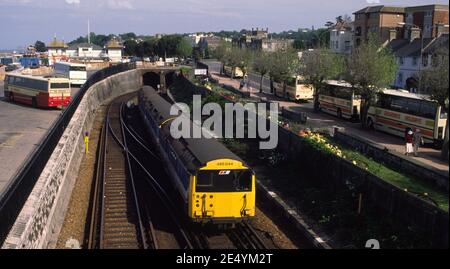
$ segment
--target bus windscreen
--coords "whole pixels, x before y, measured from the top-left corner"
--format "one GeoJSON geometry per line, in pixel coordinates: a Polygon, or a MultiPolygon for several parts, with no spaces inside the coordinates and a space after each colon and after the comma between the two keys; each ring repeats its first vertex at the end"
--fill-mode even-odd
{"type": "Polygon", "coordinates": [[[70,71],[86,71],[86,67],[82,66],[71,66],[70,69],[70,71]]]}
{"type": "Polygon", "coordinates": [[[66,89],[70,88],[70,87],[69,83],[52,83],[51,85],[51,89],[66,89]]]}

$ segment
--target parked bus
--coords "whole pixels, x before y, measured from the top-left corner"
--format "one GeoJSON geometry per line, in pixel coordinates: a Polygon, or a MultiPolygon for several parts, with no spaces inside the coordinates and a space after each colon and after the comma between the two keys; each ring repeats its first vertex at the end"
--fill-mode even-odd
{"type": "Polygon", "coordinates": [[[309,100],[313,99],[314,95],[314,90],[312,86],[305,84],[301,76],[297,76],[287,81],[286,86],[286,90],[284,93],[283,83],[278,82],[274,81],[273,85],[274,89],[274,94],[279,97],[286,98],[293,101],[302,100],[309,100]]]}
{"type": "Polygon", "coordinates": [[[398,90],[387,89],[378,94],[376,104],[369,108],[367,120],[367,124],[374,129],[390,133],[402,137],[404,137],[406,127],[415,130],[419,128],[426,143],[432,143],[439,148],[444,138],[447,119],[447,115],[437,103],[429,99],[428,96],[415,94],[398,90]]]}
{"type": "Polygon", "coordinates": [[[60,107],[67,106],[71,100],[71,91],[69,78],[54,78],[36,77],[28,75],[14,74],[8,73],[5,77],[4,90],[5,96],[12,102],[17,102],[31,105],[35,107],[45,108],[54,107],[60,107]]]}
{"type": "Polygon", "coordinates": [[[82,85],[86,82],[87,78],[87,76],[86,65],[82,64],[73,63],[65,62],[56,62],[54,65],[55,72],[56,76],[61,77],[67,78],[69,79],[71,84],[74,85],[82,85]]]}
{"type": "Polygon", "coordinates": [[[238,78],[242,78],[244,77],[244,73],[243,72],[239,67],[235,67],[233,68],[229,66],[224,66],[225,75],[230,76],[228,77],[238,78]]]}
{"type": "Polygon", "coordinates": [[[351,84],[344,82],[332,80],[327,81],[327,85],[320,91],[319,96],[319,106],[320,110],[326,113],[342,118],[349,119],[357,121],[360,117],[361,99],[359,95],[355,94],[354,90],[351,84]]]}

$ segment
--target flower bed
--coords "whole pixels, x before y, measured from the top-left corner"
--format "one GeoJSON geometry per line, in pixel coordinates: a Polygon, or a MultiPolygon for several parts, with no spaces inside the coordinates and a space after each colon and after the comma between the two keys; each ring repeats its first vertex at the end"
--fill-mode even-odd
{"type": "Polygon", "coordinates": [[[332,142],[330,138],[325,135],[302,130],[298,133],[302,137],[311,145],[318,150],[319,150],[328,154],[332,154],[349,161],[354,165],[359,167],[388,182],[406,191],[414,194],[433,203],[437,206],[446,211],[450,210],[449,209],[448,195],[442,191],[431,185],[414,179],[390,169],[374,160],[363,155],[356,151],[344,147],[334,142],[332,142]]]}

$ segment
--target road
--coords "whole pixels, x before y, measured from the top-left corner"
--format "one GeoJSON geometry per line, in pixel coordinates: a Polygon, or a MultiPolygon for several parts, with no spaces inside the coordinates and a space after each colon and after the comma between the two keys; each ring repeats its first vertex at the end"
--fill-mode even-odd
{"type": "MultiPolygon", "coordinates": [[[[259,80],[256,87],[249,87],[252,97],[266,98],[273,101],[277,101],[281,107],[285,107],[300,112],[306,112],[308,116],[307,125],[311,128],[331,128],[334,126],[343,128],[348,132],[364,138],[370,141],[388,149],[403,153],[404,151],[404,142],[402,138],[381,132],[366,130],[362,128],[360,123],[354,123],[323,113],[317,113],[313,111],[313,105],[311,102],[307,103],[299,103],[287,101],[277,97],[265,90],[263,93],[259,93],[259,80]]],[[[443,172],[449,173],[449,164],[440,159],[440,151],[427,147],[421,147],[419,157],[404,157],[407,158],[413,158],[434,168],[443,172]]],[[[231,80],[231,79],[213,72],[212,77],[216,79],[221,83],[229,85],[239,89],[239,79],[231,80]]],[[[254,76],[250,76],[251,80],[255,83],[254,76]]]]}
{"type": "MultiPolygon", "coordinates": [[[[37,109],[30,106],[15,103],[11,103],[4,98],[4,82],[0,80],[0,196],[16,172],[31,153],[35,150],[46,133],[52,125],[61,114],[61,110],[57,109],[37,109]]],[[[79,88],[72,87],[72,97],[78,92],[79,88]]],[[[95,71],[89,71],[88,76],[92,75],[95,71]]]]}

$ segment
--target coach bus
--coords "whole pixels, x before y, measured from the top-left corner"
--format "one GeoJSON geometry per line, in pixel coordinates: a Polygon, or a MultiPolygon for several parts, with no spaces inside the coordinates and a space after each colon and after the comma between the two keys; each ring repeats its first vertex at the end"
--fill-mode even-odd
{"type": "Polygon", "coordinates": [[[425,143],[433,144],[439,148],[444,138],[447,119],[447,115],[441,107],[435,102],[429,99],[429,96],[415,94],[398,90],[387,89],[377,95],[377,99],[375,104],[369,108],[367,119],[367,123],[371,128],[393,134],[404,138],[405,129],[410,128],[414,130],[419,129],[423,137],[425,143]]]}
{"type": "Polygon", "coordinates": [[[77,85],[81,86],[82,85],[86,82],[87,78],[87,76],[86,65],[82,64],[73,63],[65,62],[56,62],[54,65],[55,73],[57,77],[62,77],[67,78],[69,79],[71,84],[73,85],[77,85]]]}
{"type": "Polygon", "coordinates": [[[239,78],[244,78],[244,72],[240,69],[242,68],[236,67],[233,68],[229,66],[224,66],[225,75],[230,76],[228,77],[239,78]]]}
{"type": "Polygon", "coordinates": [[[320,110],[326,113],[342,118],[358,121],[360,116],[361,100],[359,95],[355,94],[354,90],[351,84],[341,81],[329,80],[331,81],[327,81],[326,86],[320,90],[319,97],[319,106],[320,110]]]}
{"type": "Polygon", "coordinates": [[[71,88],[69,79],[65,78],[58,78],[36,77],[28,75],[14,74],[9,73],[5,76],[4,85],[4,93],[6,98],[13,102],[28,104],[34,107],[44,108],[57,107],[63,107],[68,105],[71,100],[71,88]]]}
{"type": "Polygon", "coordinates": [[[274,94],[279,97],[286,98],[289,100],[297,101],[300,100],[309,100],[313,99],[314,94],[314,90],[312,86],[306,84],[301,76],[296,76],[298,77],[294,77],[286,82],[286,90],[284,91],[283,87],[283,83],[278,82],[274,80],[273,86],[274,90],[274,94]]]}

